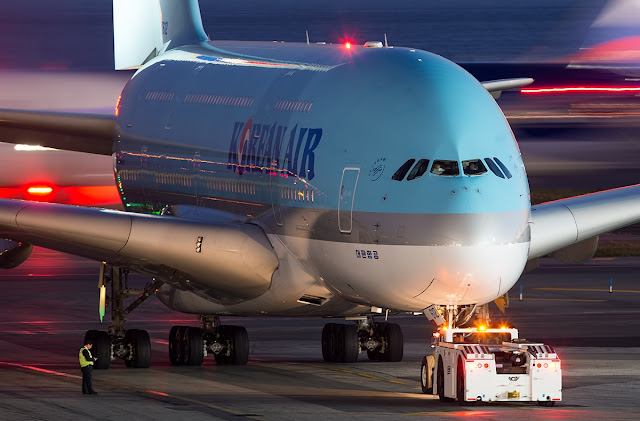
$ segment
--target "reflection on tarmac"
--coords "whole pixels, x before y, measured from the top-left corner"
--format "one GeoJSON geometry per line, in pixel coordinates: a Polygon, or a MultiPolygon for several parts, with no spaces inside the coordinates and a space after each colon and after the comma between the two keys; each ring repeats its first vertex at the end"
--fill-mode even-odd
{"type": "Polygon", "coordinates": [[[506,316],[494,314],[494,321],[506,319],[519,328],[524,337],[543,340],[559,349],[564,369],[564,400],[554,408],[542,408],[528,404],[487,404],[463,409],[454,404],[440,402],[433,396],[419,393],[419,361],[427,351],[431,329],[424,317],[400,316],[392,318],[402,326],[405,339],[405,361],[398,363],[369,362],[364,355],[357,364],[331,364],[321,361],[320,334],[324,320],[306,319],[237,318],[233,322],[247,327],[251,341],[249,366],[217,366],[210,357],[202,367],[174,367],[168,364],[167,335],[172,324],[197,324],[194,316],[173,313],[153,298],[129,316],[129,328],[148,328],[152,341],[153,367],[145,370],[127,369],[121,361],[115,361],[111,370],[94,372],[94,382],[101,395],[94,397],[81,396],[77,355],[85,330],[99,328],[97,306],[98,263],[37,248],[31,259],[17,269],[0,272],[4,303],[0,312],[0,419],[76,419],[90,417],[98,419],[135,418],[170,420],[236,419],[240,417],[252,419],[396,419],[402,415],[443,419],[466,417],[482,420],[527,418],[596,419],[638,419],[640,415],[633,392],[640,387],[640,360],[639,347],[640,318],[638,270],[640,259],[597,260],[574,268],[544,261],[543,267],[522,277],[523,301],[519,301],[519,284],[510,293],[511,306],[506,316]],[[613,278],[614,293],[608,293],[609,279],[613,278]]]}

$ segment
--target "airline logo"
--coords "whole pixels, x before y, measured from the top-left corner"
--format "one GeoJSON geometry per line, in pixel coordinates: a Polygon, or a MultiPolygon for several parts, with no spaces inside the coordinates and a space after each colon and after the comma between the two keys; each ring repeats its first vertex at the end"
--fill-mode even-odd
{"type": "Polygon", "coordinates": [[[321,141],[323,130],[319,128],[308,128],[295,126],[291,128],[277,123],[254,123],[251,117],[247,122],[235,122],[230,142],[227,168],[240,174],[247,172],[260,172],[290,176],[298,176],[309,181],[315,177],[315,151],[321,141]]]}

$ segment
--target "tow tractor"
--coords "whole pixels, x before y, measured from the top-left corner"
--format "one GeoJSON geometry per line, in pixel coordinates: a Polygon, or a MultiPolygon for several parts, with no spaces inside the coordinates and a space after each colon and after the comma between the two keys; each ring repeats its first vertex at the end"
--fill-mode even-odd
{"type": "Polygon", "coordinates": [[[540,406],[552,406],[562,399],[562,377],[561,362],[553,348],[547,345],[519,340],[517,329],[504,327],[498,328],[488,328],[481,326],[469,328],[451,328],[443,327],[434,334],[433,346],[435,350],[434,354],[423,357],[421,372],[422,392],[428,394],[437,394],[442,402],[457,400],[460,405],[466,405],[481,401],[486,402],[504,401],[511,402],[537,401],[540,406]]]}

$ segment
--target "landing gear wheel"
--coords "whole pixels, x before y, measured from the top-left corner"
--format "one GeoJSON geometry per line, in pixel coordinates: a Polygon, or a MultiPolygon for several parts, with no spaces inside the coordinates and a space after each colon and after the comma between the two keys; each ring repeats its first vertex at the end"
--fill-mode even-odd
{"type": "Polygon", "coordinates": [[[387,344],[387,348],[385,354],[385,361],[390,362],[398,362],[402,360],[403,356],[403,338],[402,331],[399,325],[395,323],[388,323],[385,328],[384,332],[384,336],[386,340],[387,344]]]}
{"type": "Polygon", "coordinates": [[[93,365],[95,369],[107,369],[110,367],[111,353],[111,346],[110,337],[108,333],[104,331],[90,330],[85,335],[85,345],[87,340],[91,340],[93,344],[91,351],[92,356],[97,358],[93,365]]]}
{"type": "Polygon", "coordinates": [[[459,406],[468,406],[470,402],[466,402],[465,389],[464,364],[461,358],[458,359],[456,377],[457,377],[456,386],[456,394],[459,406]]]}
{"type": "Polygon", "coordinates": [[[180,326],[173,326],[170,331],[169,338],[169,358],[172,365],[182,365],[182,337],[180,334],[180,330],[184,328],[180,326]]]}
{"type": "Polygon", "coordinates": [[[358,354],[359,344],[356,326],[340,324],[335,331],[335,339],[337,354],[336,362],[349,363],[357,362],[358,354]]]}
{"type": "Polygon", "coordinates": [[[322,333],[322,354],[324,361],[330,362],[335,361],[336,350],[335,345],[335,337],[336,323],[328,323],[324,325],[322,333]]]}
{"type": "Polygon", "coordinates": [[[125,331],[125,343],[129,346],[133,353],[132,358],[125,359],[125,364],[127,367],[142,368],[146,368],[150,367],[151,361],[151,351],[150,340],[147,330],[142,330],[133,329],[125,331]]]}
{"type": "Polygon", "coordinates": [[[185,364],[191,366],[198,366],[202,365],[204,356],[203,335],[201,328],[187,327],[183,339],[184,354],[186,358],[185,364]]]}
{"type": "Polygon", "coordinates": [[[433,374],[435,363],[435,359],[433,355],[428,355],[423,358],[421,366],[421,386],[423,394],[433,394],[433,374]]]}
{"type": "Polygon", "coordinates": [[[231,326],[232,338],[232,347],[231,364],[236,365],[246,365],[248,361],[249,347],[248,335],[246,329],[241,326],[231,326]]]}
{"type": "Polygon", "coordinates": [[[246,329],[241,326],[222,325],[224,326],[219,326],[219,331],[220,335],[219,340],[227,342],[230,349],[230,356],[227,351],[223,354],[215,354],[215,359],[217,363],[223,365],[227,364],[240,365],[246,365],[248,361],[249,347],[248,335],[246,329]]]}

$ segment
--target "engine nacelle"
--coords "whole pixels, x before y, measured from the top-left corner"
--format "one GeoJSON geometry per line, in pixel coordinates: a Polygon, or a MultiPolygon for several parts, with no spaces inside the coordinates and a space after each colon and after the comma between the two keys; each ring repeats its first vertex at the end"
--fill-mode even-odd
{"type": "Polygon", "coordinates": [[[28,259],[33,249],[33,245],[27,243],[19,242],[7,239],[0,239],[0,268],[5,269],[12,269],[20,265],[28,259]]]}

